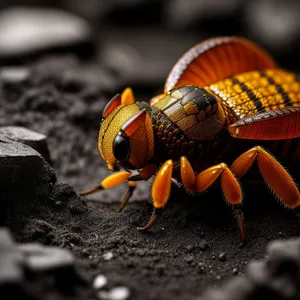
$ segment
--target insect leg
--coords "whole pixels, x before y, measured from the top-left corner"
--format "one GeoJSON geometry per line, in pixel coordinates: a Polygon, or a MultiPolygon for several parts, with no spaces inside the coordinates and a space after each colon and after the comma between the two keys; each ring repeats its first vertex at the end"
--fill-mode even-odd
{"type": "Polygon", "coordinates": [[[134,191],[136,187],[137,183],[133,181],[129,181],[127,182],[128,188],[128,189],[122,202],[120,206],[120,208],[119,212],[121,212],[128,202],[134,191]]]}
{"type": "Polygon", "coordinates": [[[259,169],[261,173],[267,184],[277,197],[283,202],[286,207],[293,208],[300,206],[300,195],[297,187],[293,180],[289,174],[274,157],[262,148],[260,146],[256,146],[244,153],[235,160],[231,167],[232,171],[237,177],[241,177],[247,172],[256,159],[258,163],[259,169]]]}
{"type": "Polygon", "coordinates": [[[172,180],[172,176],[173,164],[172,160],[167,160],[161,167],[157,173],[152,186],[152,197],[153,201],[154,211],[151,217],[146,226],[142,227],[138,227],[137,229],[143,231],[148,229],[152,226],[159,216],[163,207],[165,206],[169,198],[172,180]]]}
{"type": "Polygon", "coordinates": [[[85,192],[81,192],[80,195],[83,196],[84,196],[95,193],[102,190],[111,188],[122,183],[126,181],[127,179],[131,174],[130,172],[119,172],[106,177],[101,183],[101,184],[90,190],[85,192]]]}
{"type": "Polygon", "coordinates": [[[187,158],[181,157],[180,161],[180,165],[181,179],[183,184],[188,191],[193,192],[201,192],[205,190],[211,186],[215,182],[220,175],[221,177],[221,185],[226,199],[229,204],[233,205],[234,214],[237,220],[240,231],[241,239],[241,247],[244,243],[245,239],[245,229],[242,212],[240,208],[242,201],[242,193],[240,185],[235,177],[231,171],[226,164],[222,163],[211,167],[203,171],[196,176],[187,158]]]}
{"type": "Polygon", "coordinates": [[[190,163],[186,157],[182,156],[180,159],[180,171],[182,183],[184,186],[188,191],[193,193],[196,192],[196,188],[195,184],[196,180],[195,173],[190,163]]]}

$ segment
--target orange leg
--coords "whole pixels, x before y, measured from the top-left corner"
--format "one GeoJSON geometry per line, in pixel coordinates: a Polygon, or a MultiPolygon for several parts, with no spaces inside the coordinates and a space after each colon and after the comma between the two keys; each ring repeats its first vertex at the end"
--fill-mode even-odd
{"type": "Polygon", "coordinates": [[[122,183],[127,182],[128,188],[128,190],[120,206],[120,211],[123,209],[132,195],[134,190],[136,187],[136,182],[131,181],[127,181],[127,180],[131,174],[130,172],[119,172],[109,176],[102,181],[101,184],[90,190],[85,192],[81,192],[80,195],[83,196],[89,195],[105,189],[108,189],[116,186],[122,183]]]}
{"type": "Polygon", "coordinates": [[[259,146],[256,146],[239,156],[234,162],[231,167],[234,174],[239,178],[243,176],[247,172],[256,159],[257,160],[259,169],[266,183],[274,193],[286,207],[293,208],[297,208],[300,204],[300,195],[297,187],[293,180],[289,174],[272,155],[259,146]]]}
{"type": "Polygon", "coordinates": [[[154,210],[153,214],[147,224],[143,227],[139,227],[136,229],[143,231],[149,229],[155,222],[158,218],[160,214],[162,209],[166,204],[169,198],[172,180],[173,163],[172,160],[167,160],[161,167],[157,173],[152,186],[152,198],[153,202],[154,210]]]}
{"type": "Polygon", "coordinates": [[[203,171],[196,176],[187,158],[181,156],[180,163],[180,169],[182,182],[186,189],[192,193],[197,192],[201,192],[207,189],[216,181],[219,176],[221,176],[221,185],[224,195],[226,199],[229,204],[233,205],[234,209],[234,213],[237,220],[240,231],[241,239],[241,247],[244,243],[245,239],[245,228],[243,219],[243,215],[240,209],[240,205],[242,204],[242,193],[240,185],[235,177],[231,171],[226,164],[222,163],[211,167],[203,171]]]}

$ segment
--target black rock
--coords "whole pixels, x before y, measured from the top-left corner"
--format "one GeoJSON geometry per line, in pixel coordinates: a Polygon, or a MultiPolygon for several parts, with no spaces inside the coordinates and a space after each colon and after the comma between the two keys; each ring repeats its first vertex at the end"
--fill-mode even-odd
{"type": "Polygon", "coordinates": [[[15,221],[18,220],[19,226],[23,217],[28,214],[39,208],[51,193],[53,185],[56,181],[56,177],[54,171],[41,155],[29,146],[1,137],[0,138],[0,170],[1,168],[0,183],[1,196],[0,200],[1,210],[0,220],[1,224],[10,224],[12,227],[17,225],[15,221]]]}
{"type": "Polygon", "coordinates": [[[67,250],[56,247],[50,247],[35,243],[21,244],[16,244],[6,228],[0,228],[0,261],[1,265],[0,272],[0,298],[3,299],[51,299],[51,293],[55,293],[55,299],[66,299],[66,295],[73,295],[73,299],[81,299],[86,289],[86,284],[85,280],[77,271],[74,265],[74,256],[67,250]],[[46,295],[43,291],[47,288],[51,288],[52,292],[46,295]]]}
{"type": "Polygon", "coordinates": [[[7,138],[11,140],[23,143],[31,147],[37,151],[49,162],[50,162],[50,156],[48,147],[47,142],[47,137],[44,135],[28,129],[23,127],[15,126],[7,126],[3,127],[0,127],[0,136],[7,138]]]}
{"type": "Polygon", "coordinates": [[[17,7],[2,11],[0,15],[0,59],[26,57],[39,52],[51,50],[66,49],[76,49],[87,45],[91,43],[92,34],[91,29],[85,20],[70,13],[54,9],[17,7]]]}

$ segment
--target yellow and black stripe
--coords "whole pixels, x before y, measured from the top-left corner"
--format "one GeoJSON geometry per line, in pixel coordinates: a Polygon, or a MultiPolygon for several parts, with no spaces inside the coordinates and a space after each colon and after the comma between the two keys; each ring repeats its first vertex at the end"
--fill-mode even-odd
{"type": "Polygon", "coordinates": [[[210,89],[222,100],[227,112],[229,112],[228,119],[232,122],[244,117],[250,116],[258,112],[271,110],[277,108],[283,108],[287,106],[300,106],[300,82],[295,74],[279,69],[270,69],[263,71],[254,71],[236,75],[235,76],[216,83],[209,86],[210,89]]]}

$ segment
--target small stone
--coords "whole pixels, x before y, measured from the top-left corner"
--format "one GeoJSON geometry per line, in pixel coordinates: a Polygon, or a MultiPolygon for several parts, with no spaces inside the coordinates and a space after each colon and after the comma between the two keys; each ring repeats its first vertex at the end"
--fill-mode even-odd
{"type": "Polygon", "coordinates": [[[206,240],[202,240],[198,245],[198,248],[203,251],[207,249],[208,248],[208,244],[206,240]]]}
{"type": "Polygon", "coordinates": [[[13,238],[11,234],[9,229],[4,227],[0,229],[0,251],[2,247],[3,248],[7,248],[14,245],[15,243],[13,238]]]}
{"type": "Polygon", "coordinates": [[[91,29],[86,21],[75,15],[60,10],[41,8],[34,8],[17,7],[8,9],[2,11],[0,15],[0,58],[11,58],[29,55],[41,51],[81,46],[90,42],[92,36],[91,29]]]}
{"type": "Polygon", "coordinates": [[[236,268],[234,268],[232,272],[233,272],[234,275],[237,275],[238,273],[238,269],[236,268]]]}
{"type": "Polygon", "coordinates": [[[190,264],[191,263],[194,261],[194,257],[191,255],[184,258],[184,260],[188,263],[190,264]]]}
{"type": "Polygon", "coordinates": [[[27,79],[29,78],[30,73],[28,68],[24,67],[4,67],[0,69],[0,76],[1,80],[5,83],[9,83],[14,84],[23,82],[27,79]]]}
{"type": "Polygon", "coordinates": [[[129,288],[121,286],[120,287],[116,287],[107,292],[108,291],[101,291],[97,294],[99,299],[106,300],[125,300],[129,298],[130,294],[129,288]]]}
{"type": "Polygon", "coordinates": [[[103,259],[106,260],[110,260],[114,257],[113,252],[110,251],[102,255],[103,259]]]}
{"type": "Polygon", "coordinates": [[[74,258],[72,254],[68,250],[55,247],[46,247],[39,244],[30,243],[26,244],[22,244],[17,247],[24,254],[26,258],[25,260],[25,264],[31,271],[36,272],[43,272],[51,270],[55,270],[72,266],[74,263],[74,258]]]}
{"type": "Polygon", "coordinates": [[[222,261],[226,261],[227,259],[227,253],[221,253],[219,256],[219,260],[222,261]]]}
{"type": "Polygon", "coordinates": [[[103,275],[98,275],[94,280],[93,285],[94,289],[102,289],[107,283],[107,278],[103,275]]]}
{"type": "Polygon", "coordinates": [[[23,278],[23,271],[21,265],[23,260],[23,256],[21,252],[14,247],[15,244],[10,232],[7,228],[1,228],[0,231],[0,287],[6,284],[10,284],[14,283],[15,284],[21,282],[23,278]]]}
{"type": "Polygon", "coordinates": [[[12,140],[15,141],[23,143],[31,147],[37,151],[48,161],[50,161],[50,156],[48,147],[47,142],[47,137],[44,135],[20,126],[3,126],[5,127],[0,127],[0,135],[7,138],[12,140]]]}

